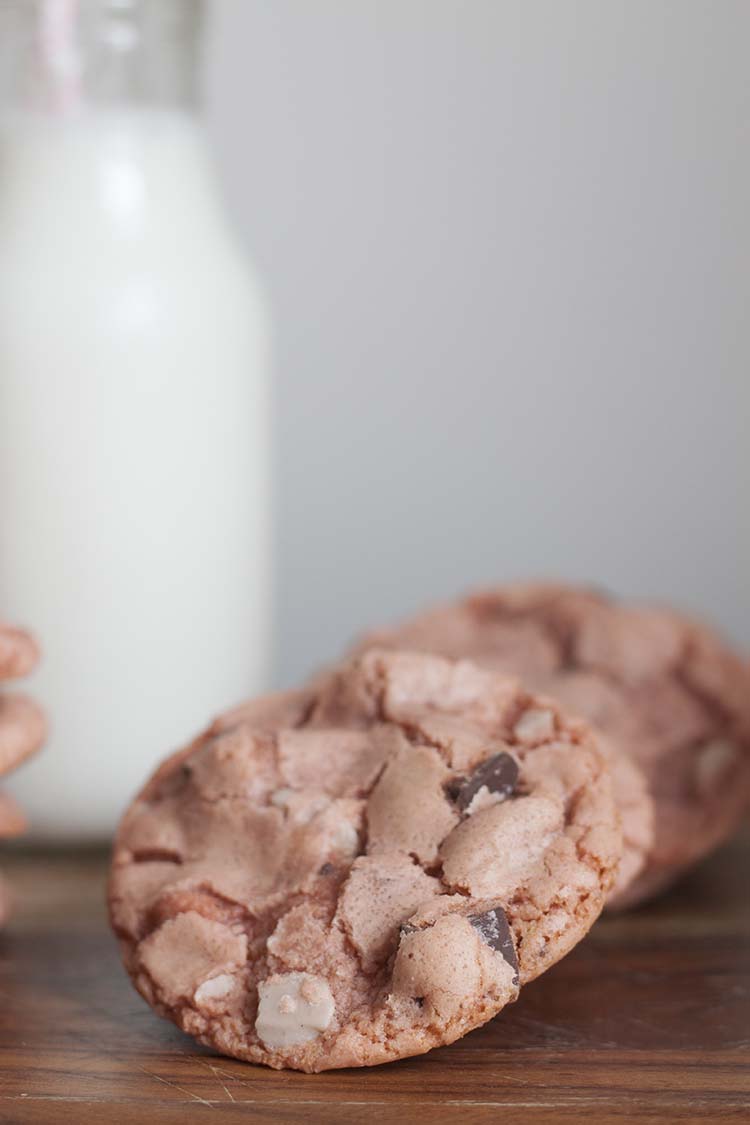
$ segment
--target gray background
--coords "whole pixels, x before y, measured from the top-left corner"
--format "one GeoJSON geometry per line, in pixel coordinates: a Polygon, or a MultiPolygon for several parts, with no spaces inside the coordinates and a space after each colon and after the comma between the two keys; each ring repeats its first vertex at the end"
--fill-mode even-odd
{"type": "Polygon", "coordinates": [[[276,320],[277,681],[287,683],[338,650],[353,631],[476,583],[529,574],[591,579],[627,594],[670,598],[715,620],[750,645],[748,480],[750,175],[750,2],[736,0],[221,0],[215,6],[205,72],[208,119],[230,208],[269,289],[276,320]]]}

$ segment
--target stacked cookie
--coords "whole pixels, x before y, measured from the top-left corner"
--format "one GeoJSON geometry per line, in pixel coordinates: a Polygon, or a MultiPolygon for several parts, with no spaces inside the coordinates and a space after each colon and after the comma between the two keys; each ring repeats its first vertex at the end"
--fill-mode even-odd
{"type": "MultiPolygon", "coordinates": [[[[41,747],[45,734],[45,722],[43,714],[36,704],[23,695],[15,691],[0,690],[0,777],[12,770],[41,747]]],[[[38,651],[33,638],[25,631],[0,623],[0,686],[29,674],[37,663],[38,651]]],[[[0,839],[18,835],[25,828],[25,817],[9,793],[0,790],[0,839]]],[[[6,918],[8,906],[8,893],[0,882],[0,925],[6,918]]]]}
{"type": "Polygon", "coordinates": [[[371,636],[346,660],[299,691],[254,701],[216,720],[204,734],[161,766],[126,813],[116,840],[110,884],[110,915],[129,974],[150,1005],[203,1042],[236,1058],[308,1071],[382,1063],[451,1042],[498,1013],[529,982],[560,959],[585,935],[607,902],[623,906],[652,894],[731,830],[745,801],[750,777],[750,694],[747,670],[709,631],[666,612],[620,609],[599,595],[560,587],[505,588],[425,615],[394,630],[371,636]]]}
{"type": "Polygon", "coordinates": [[[610,759],[625,837],[625,855],[609,906],[632,907],[652,897],[733,833],[750,799],[750,673],[747,666],[710,628],[666,609],[622,605],[598,591],[559,585],[536,584],[501,587],[427,612],[395,628],[371,634],[361,646],[376,644],[469,658],[486,668],[519,674],[530,687],[553,695],[569,710],[586,718],[596,729],[599,747],[610,759]]]}

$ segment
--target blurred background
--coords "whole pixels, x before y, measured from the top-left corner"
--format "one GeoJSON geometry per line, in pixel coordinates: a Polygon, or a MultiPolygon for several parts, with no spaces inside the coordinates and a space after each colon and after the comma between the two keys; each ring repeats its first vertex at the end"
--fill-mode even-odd
{"type": "Polygon", "coordinates": [[[0,10],[0,615],[38,632],[44,659],[27,686],[52,722],[46,752],[12,783],[40,833],[108,836],[121,809],[156,762],[229,704],[267,688],[290,686],[339,654],[359,632],[475,586],[521,577],[562,577],[683,606],[749,647],[750,323],[750,78],[750,4],[741,0],[220,0],[202,6],[195,0],[5,0],[0,10]]]}
{"type": "Polygon", "coordinates": [[[287,685],[339,650],[354,631],[479,583],[515,576],[560,574],[605,584],[624,594],[669,599],[716,621],[738,640],[750,645],[748,486],[750,482],[750,269],[749,4],[744,0],[294,0],[216,0],[204,70],[208,123],[231,213],[266,283],[275,322],[274,443],[277,681],[287,685]]]}

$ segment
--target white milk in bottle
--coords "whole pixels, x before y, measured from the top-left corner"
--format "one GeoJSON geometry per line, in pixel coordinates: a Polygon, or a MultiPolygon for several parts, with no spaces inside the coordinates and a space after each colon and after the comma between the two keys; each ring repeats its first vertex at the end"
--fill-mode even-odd
{"type": "Polygon", "coordinates": [[[192,0],[30,0],[6,6],[1,16],[6,84],[0,155],[0,616],[27,624],[41,641],[45,660],[29,688],[48,710],[52,733],[45,751],[12,781],[39,836],[104,836],[151,768],[221,708],[262,688],[266,670],[269,599],[267,332],[262,294],[225,221],[191,97],[198,8],[192,0]]]}

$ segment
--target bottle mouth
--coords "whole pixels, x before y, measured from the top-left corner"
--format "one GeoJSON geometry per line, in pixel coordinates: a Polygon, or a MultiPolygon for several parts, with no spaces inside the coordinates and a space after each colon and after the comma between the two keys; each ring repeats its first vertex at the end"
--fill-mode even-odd
{"type": "Polygon", "coordinates": [[[0,9],[0,63],[6,103],[63,116],[91,104],[132,103],[179,106],[195,104],[197,59],[204,9],[203,0],[5,0],[0,9]]]}

